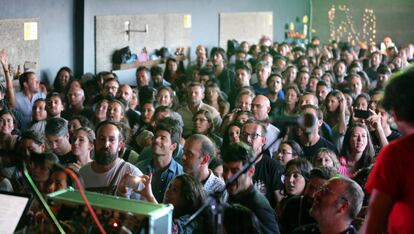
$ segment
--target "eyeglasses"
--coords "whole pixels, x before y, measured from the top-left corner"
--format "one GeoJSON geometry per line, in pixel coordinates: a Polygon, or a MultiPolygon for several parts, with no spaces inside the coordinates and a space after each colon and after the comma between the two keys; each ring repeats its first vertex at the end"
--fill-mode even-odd
{"type": "Polygon", "coordinates": [[[321,186],[319,190],[316,192],[319,193],[324,196],[329,194],[333,194],[338,196],[339,198],[345,200],[343,201],[349,202],[348,199],[343,196],[343,195],[333,191],[328,187],[328,186],[325,185],[321,186]]]}
{"type": "Polygon", "coordinates": [[[279,150],[275,153],[285,155],[293,154],[293,152],[289,152],[286,150],[279,150]]]}
{"type": "Polygon", "coordinates": [[[204,118],[194,118],[193,121],[195,122],[199,121],[202,122],[208,121],[208,119],[204,118]]]}
{"type": "Polygon", "coordinates": [[[262,137],[262,135],[257,133],[252,133],[250,134],[246,132],[242,132],[241,135],[242,138],[247,139],[250,137],[252,139],[254,139],[252,140],[259,138],[257,137],[262,137]]]}

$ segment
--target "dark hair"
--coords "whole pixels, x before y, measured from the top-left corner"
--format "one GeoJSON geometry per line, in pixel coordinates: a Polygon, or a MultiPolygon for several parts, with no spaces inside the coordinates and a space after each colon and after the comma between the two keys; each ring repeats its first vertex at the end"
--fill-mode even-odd
{"type": "Polygon", "coordinates": [[[304,153],[301,147],[296,141],[292,140],[285,140],[280,143],[280,145],[285,144],[289,145],[292,149],[292,156],[301,157],[305,156],[304,155],[304,153]]]}
{"type": "Polygon", "coordinates": [[[8,114],[12,117],[13,121],[14,129],[12,130],[16,130],[19,126],[18,125],[18,123],[14,114],[12,110],[7,108],[6,108],[0,111],[0,117],[6,114],[8,114]]]}
{"type": "Polygon", "coordinates": [[[96,137],[98,137],[98,133],[101,128],[107,125],[112,125],[116,127],[118,129],[119,133],[119,140],[123,140],[123,130],[119,123],[113,121],[107,120],[99,122],[95,129],[95,133],[96,137]]]}
{"type": "Polygon", "coordinates": [[[216,54],[220,54],[222,56],[224,63],[227,63],[227,57],[226,53],[224,49],[219,47],[215,47],[211,49],[211,52],[210,57],[212,57],[216,54]]]}
{"type": "Polygon", "coordinates": [[[74,115],[76,116],[72,116],[69,120],[69,122],[76,119],[78,120],[81,126],[82,127],[86,127],[92,129],[93,129],[93,125],[90,121],[90,120],[85,117],[81,115],[74,115]]]}
{"type": "Polygon", "coordinates": [[[266,82],[266,83],[269,87],[271,81],[277,77],[281,78],[281,79],[283,83],[284,77],[279,73],[272,73],[269,77],[266,82]]]}
{"type": "Polygon", "coordinates": [[[296,167],[299,171],[301,175],[305,178],[306,182],[308,181],[310,177],[310,173],[312,169],[312,165],[307,159],[303,158],[297,158],[289,161],[286,165],[285,169],[285,173],[287,173],[289,168],[292,167],[296,167]]]}
{"type": "Polygon", "coordinates": [[[148,68],[144,66],[141,66],[137,68],[136,73],[137,74],[142,71],[143,71],[150,77],[151,74],[149,69],[148,68]]]}
{"type": "Polygon", "coordinates": [[[208,168],[212,170],[213,170],[218,167],[223,165],[223,161],[222,159],[217,157],[213,157],[212,159],[211,157],[208,168]]]}
{"type": "Polygon", "coordinates": [[[376,72],[379,74],[390,75],[391,73],[391,71],[389,67],[387,66],[389,65],[384,64],[380,64],[379,67],[378,67],[376,72]]]}
{"type": "Polygon", "coordinates": [[[238,143],[232,143],[222,149],[222,158],[224,162],[224,163],[241,161],[243,165],[247,164],[249,161],[253,159],[253,153],[251,147],[245,143],[241,142],[236,142],[238,143]]]}
{"type": "Polygon", "coordinates": [[[356,170],[366,167],[370,166],[375,155],[375,151],[372,142],[371,138],[370,133],[365,124],[357,122],[349,126],[345,134],[341,151],[340,155],[345,156],[347,160],[351,154],[350,145],[350,141],[352,137],[354,130],[358,127],[362,128],[366,131],[367,137],[367,144],[363,152],[361,157],[357,163],[356,164],[356,170]]]}
{"type": "Polygon", "coordinates": [[[159,75],[162,76],[163,74],[163,69],[159,66],[153,66],[152,68],[151,66],[150,72],[151,76],[155,76],[159,75]]]}
{"type": "Polygon", "coordinates": [[[355,107],[357,103],[357,100],[361,98],[365,99],[369,105],[369,103],[371,98],[370,97],[367,93],[362,93],[358,95],[355,99],[353,103],[354,108],[355,107]]]}
{"type": "Polygon", "coordinates": [[[29,72],[24,72],[24,73],[20,75],[19,80],[19,84],[21,89],[23,90],[24,88],[24,83],[27,82],[28,79],[30,75],[35,75],[35,72],[27,71],[29,72]]]}
{"type": "Polygon", "coordinates": [[[234,233],[243,234],[261,234],[262,232],[261,226],[256,214],[246,207],[237,203],[232,204],[228,204],[225,206],[224,213],[223,225],[226,233],[236,234],[234,233]]]}
{"type": "Polygon", "coordinates": [[[187,174],[182,174],[177,176],[172,180],[177,180],[181,182],[181,197],[184,201],[183,204],[185,209],[182,214],[192,214],[196,211],[203,205],[205,197],[205,193],[202,184],[196,179],[194,177],[187,174]]]}
{"type": "Polygon", "coordinates": [[[244,63],[240,63],[242,64],[237,64],[235,68],[235,71],[239,70],[240,69],[241,69],[245,71],[249,74],[253,73],[252,72],[252,69],[246,64],[244,63]]]}
{"type": "Polygon", "coordinates": [[[411,88],[414,87],[414,66],[410,66],[408,69],[401,72],[396,73],[389,81],[385,87],[383,99],[381,103],[385,110],[389,111],[393,110],[396,116],[400,119],[408,122],[414,125],[414,93],[411,88]]]}
{"type": "Polygon", "coordinates": [[[171,108],[173,108],[177,105],[178,101],[177,96],[176,98],[175,92],[171,87],[167,86],[162,86],[157,89],[157,93],[156,96],[158,96],[158,95],[162,90],[166,90],[170,95],[172,101],[172,105],[171,108]]]}
{"type": "Polygon", "coordinates": [[[60,80],[59,81],[59,76],[61,72],[65,71],[69,73],[69,80],[70,80],[74,79],[73,73],[71,69],[70,68],[65,66],[66,67],[61,67],[57,73],[54,80],[53,87],[54,91],[59,93],[62,92],[64,87],[61,87],[60,80]]]}
{"type": "Polygon", "coordinates": [[[42,134],[33,130],[26,130],[25,132],[24,130],[21,136],[21,140],[27,139],[31,139],[32,140],[36,143],[39,144],[43,144],[45,143],[45,139],[44,134],[42,134]]]}
{"type": "Polygon", "coordinates": [[[179,144],[182,132],[182,127],[180,130],[180,125],[178,120],[175,119],[170,117],[163,118],[165,119],[160,120],[155,129],[154,132],[155,133],[158,131],[166,131],[170,134],[171,142],[174,144],[179,144]]]}
{"type": "Polygon", "coordinates": [[[58,163],[59,161],[58,157],[53,152],[47,151],[46,152],[39,154],[35,153],[31,153],[30,158],[29,156],[29,161],[35,164],[35,165],[39,165],[48,167],[50,171],[52,168],[54,163],[58,163]]]}
{"type": "Polygon", "coordinates": [[[240,122],[235,121],[231,123],[227,126],[227,127],[223,135],[223,140],[222,147],[225,147],[230,144],[229,135],[229,131],[231,127],[235,127],[234,126],[239,128],[241,133],[241,131],[243,126],[240,122]]]}

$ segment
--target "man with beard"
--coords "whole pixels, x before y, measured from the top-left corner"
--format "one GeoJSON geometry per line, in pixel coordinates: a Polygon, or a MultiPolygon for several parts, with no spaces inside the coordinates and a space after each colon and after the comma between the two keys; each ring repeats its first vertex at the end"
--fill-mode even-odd
{"type": "Polygon", "coordinates": [[[84,187],[88,190],[103,193],[115,195],[115,194],[124,196],[133,199],[139,199],[142,197],[130,188],[126,189],[124,185],[128,175],[139,176],[143,175],[141,171],[130,163],[126,162],[118,157],[122,139],[121,129],[116,122],[104,121],[97,126],[96,131],[95,150],[94,161],[91,162],[82,167],[79,172],[83,180],[84,187]]]}
{"type": "Polygon", "coordinates": [[[183,174],[183,167],[174,160],[173,153],[175,151],[179,144],[181,133],[178,122],[170,117],[165,118],[156,126],[151,147],[152,154],[152,158],[147,159],[140,162],[137,165],[141,170],[146,172],[147,175],[152,174],[151,186],[154,196],[158,202],[162,201],[168,185],[173,178],[178,175],[183,174]]]}

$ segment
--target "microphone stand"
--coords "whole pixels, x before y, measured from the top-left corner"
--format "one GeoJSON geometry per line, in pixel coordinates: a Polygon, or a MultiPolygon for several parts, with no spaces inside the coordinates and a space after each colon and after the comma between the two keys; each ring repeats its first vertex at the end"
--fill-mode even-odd
{"type": "Polygon", "coordinates": [[[23,173],[24,177],[29,184],[31,188],[34,192],[36,196],[39,200],[42,206],[45,210],[47,214],[54,224],[59,232],[60,233],[65,233],[64,229],[62,227],[56,217],[51,210],[49,205],[48,205],[40,191],[38,189],[28,171],[26,166],[25,162],[22,162],[23,166],[23,173]]]}
{"type": "Polygon", "coordinates": [[[188,226],[191,223],[206,209],[210,207],[214,216],[213,223],[214,230],[213,231],[214,234],[223,234],[223,222],[222,222],[224,214],[223,215],[224,209],[224,205],[222,199],[221,200],[222,195],[227,189],[231,185],[238,180],[240,176],[248,171],[250,167],[254,165],[264,153],[267,150],[274,144],[278,141],[279,137],[270,144],[268,148],[264,149],[257,155],[250,160],[237,172],[230,178],[226,182],[224,188],[208,196],[205,203],[193,214],[190,217],[184,225],[184,227],[188,226]]]}

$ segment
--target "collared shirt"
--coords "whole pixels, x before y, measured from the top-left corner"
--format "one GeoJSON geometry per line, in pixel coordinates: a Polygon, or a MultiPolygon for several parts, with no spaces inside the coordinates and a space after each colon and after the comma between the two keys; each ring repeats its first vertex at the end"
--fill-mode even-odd
{"type": "Polygon", "coordinates": [[[25,130],[30,127],[30,124],[32,120],[32,108],[35,101],[40,98],[46,98],[45,94],[41,92],[39,92],[33,95],[31,100],[29,100],[27,96],[21,91],[20,91],[16,93],[16,109],[20,111],[22,113],[21,130],[25,130]]]}
{"type": "Polygon", "coordinates": [[[172,158],[171,161],[167,169],[163,171],[157,170],[152,159],[146,160],[141,162],[137,165],[140,170],[147,174],[152,173],[152,189],[154,196],[159,203],[163,201],[164,194],[169,184],[175,176],[185,173],[183,171],[183,167],[179,164],[172,158]]]}
{"type": "Polygon", "coordinates": [[[207,195],[209,195],[222,190],[224,189],[225,185],[224,181],[219,178],[216,176],[214,174],[211,170],[209,170],[210,174],[204,184],[203,187],[206,194],[207,195]]]}
{"type": "MultiPolygon", "coordinates": [[[[191,135],[193,130],[193,123],[192,119],[194,114],[193,113],[189,108],[188,105],[184,105],[186,106],[181,106],[177,111],[182,117],[184,125],[183,128],[183,137],[187,137],[191,135]]],[[[202,102],[201,103],[197,109],[197,111],[200,110],[205,110],[209,112],[212,116],[213,122],[214,122],[214,126],[221,126],[221,124],[222,120],[219,112],[213,107],[209,105],[202,102]]]]}

